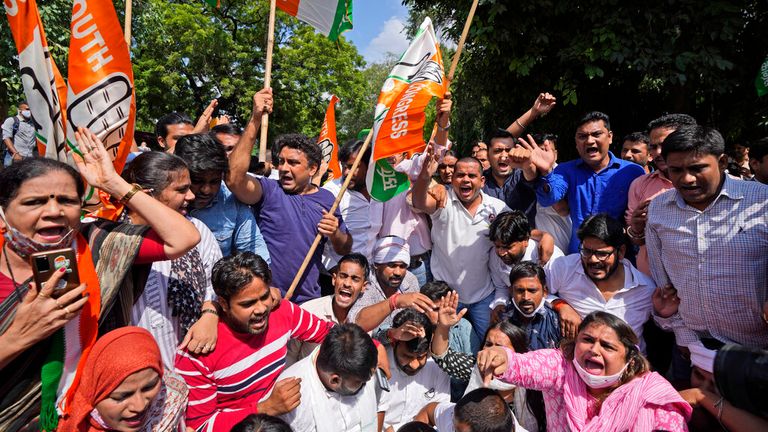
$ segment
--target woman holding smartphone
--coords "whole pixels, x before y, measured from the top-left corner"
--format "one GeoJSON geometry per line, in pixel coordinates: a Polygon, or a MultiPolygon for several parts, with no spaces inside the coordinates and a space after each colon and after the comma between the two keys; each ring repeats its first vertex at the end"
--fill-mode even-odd
{"type": "Polygon", "coordinates": [[[108,153],[99,139],[89,131],[81,128],[76,134],[77,150],[72,152],[79,172],[61,162],[41,158],[27,159],[0,172],[0,268],[0,395],[17,395],[0,401],[0,430],[23,430],[40,415],[40,428],[55,430],[59,413],[66,413],[75,387],[82,376],[80,357],[89,351],[95,342],[100,325],[107,321],[124,322],[125,313],[121,300],[134,294],[124,285],[133,265],[181,257],[200,240],[199,233],[188,220],[121,178],[115,171],[108,153]],[[110,194],[131,210],[143,216],[149,226],[139,237],[118,224],[94,224],[85,232],[102,234],[84,236],[80,218],[85,188],[81,176],[88,184],[110,194]],[[29,260],[30,254],[72,247],[76,252],[80,286],[60,296],[53,290],[64,273],[57,270],[42,288],[32,282],[33,270],[29,260]],[[125,237],[137,245],[133,250],[121,248],[125,237]],[[112,230],[116,235],[103,235],[112,230]]]}

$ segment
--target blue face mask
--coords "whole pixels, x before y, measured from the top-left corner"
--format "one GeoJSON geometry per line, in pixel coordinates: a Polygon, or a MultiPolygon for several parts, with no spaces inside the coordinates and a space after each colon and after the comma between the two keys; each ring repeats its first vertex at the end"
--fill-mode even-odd
{"type": "Polygon", "coordinates": [[[21,114],[25,119],[30,119],[31,117],[31,111],[29,110],[23,110],[22,109],[21,114]]]}

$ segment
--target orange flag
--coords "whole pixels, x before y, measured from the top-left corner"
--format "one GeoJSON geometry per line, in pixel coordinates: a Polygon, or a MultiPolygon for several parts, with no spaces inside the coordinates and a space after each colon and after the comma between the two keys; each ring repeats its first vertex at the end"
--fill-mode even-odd
{"type": "Polygon", "coordinates": [[[5,0],[4,5],[10,28],[17,48],[21,77],[25,95],[35,122],[39,154],[50,158],[66,161],[66,154],[64,121],[62,110],[66,103],[66,87],[57,67],[50,55],[46,37],[35,0],[5,0]]]}
{"type": "Polygon", "coordinates": [[[335,105],[339,100],[338,96],[332,95],[328,106],[322,128],[319,137],[318,144],[321,148],[324,160],[328,165],[329,176],[328,181],[339,178],[343,175],[340,164],[338,160],[338,146],[336,130],[335,113],[335,105]]]}
{"type": "Polygon", "coordinates": [[[107,0],[74,0],[72,12],[70,47],[68,71],[67,141],[72,151],[78,151],[74,136],[75,129],[80,126],[88,128],[101,139],[113,160],[113,164],[117,172],[121,172],[129,153],[133,138],[135,117],[135,99],[133,74],[129,51],[112,2],[107,0]]]}

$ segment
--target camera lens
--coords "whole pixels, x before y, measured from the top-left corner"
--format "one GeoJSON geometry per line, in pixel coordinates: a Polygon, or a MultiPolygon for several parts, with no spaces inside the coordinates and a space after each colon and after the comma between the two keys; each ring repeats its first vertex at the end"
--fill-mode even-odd
{"type": "Polygon", "coordinates": [[[754,348],[750,348],[738,345],[726,345],[716,354],[714,369],[715,382],[721,395],[735,406],[760,416],[768,417],[768,351],[754,348]]]}
{"type": "Polygon", "coordinates": [[[39,272],[46,272],[50,270],[50,264],[47,257],[45,256],[38,256],[40,257],[35,257],[35,264],[39,272]]]}

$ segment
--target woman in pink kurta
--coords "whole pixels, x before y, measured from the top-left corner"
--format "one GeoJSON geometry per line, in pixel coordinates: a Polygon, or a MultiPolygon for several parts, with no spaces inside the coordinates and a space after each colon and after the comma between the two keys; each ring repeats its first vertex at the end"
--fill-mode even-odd
{"type": "Polygon", "coordinates": [[[655,430],[676,431],[687,431],[687,421],[690,417],[692,409],[665,379],[655,372],[650,372],[648,364],[637,347],[637,337],[626,323],[614,316],[603,312],[595,312],[587,316],[581,324],[575,341],[564,343],[560,350],[548,349],[519,354],[499,347],[488,348],[478,354],[478,366],[487,381],[495,376],[503,381],[523,387],[543,391],[549,431],[598,432],[650,432],[655,430]]]}

